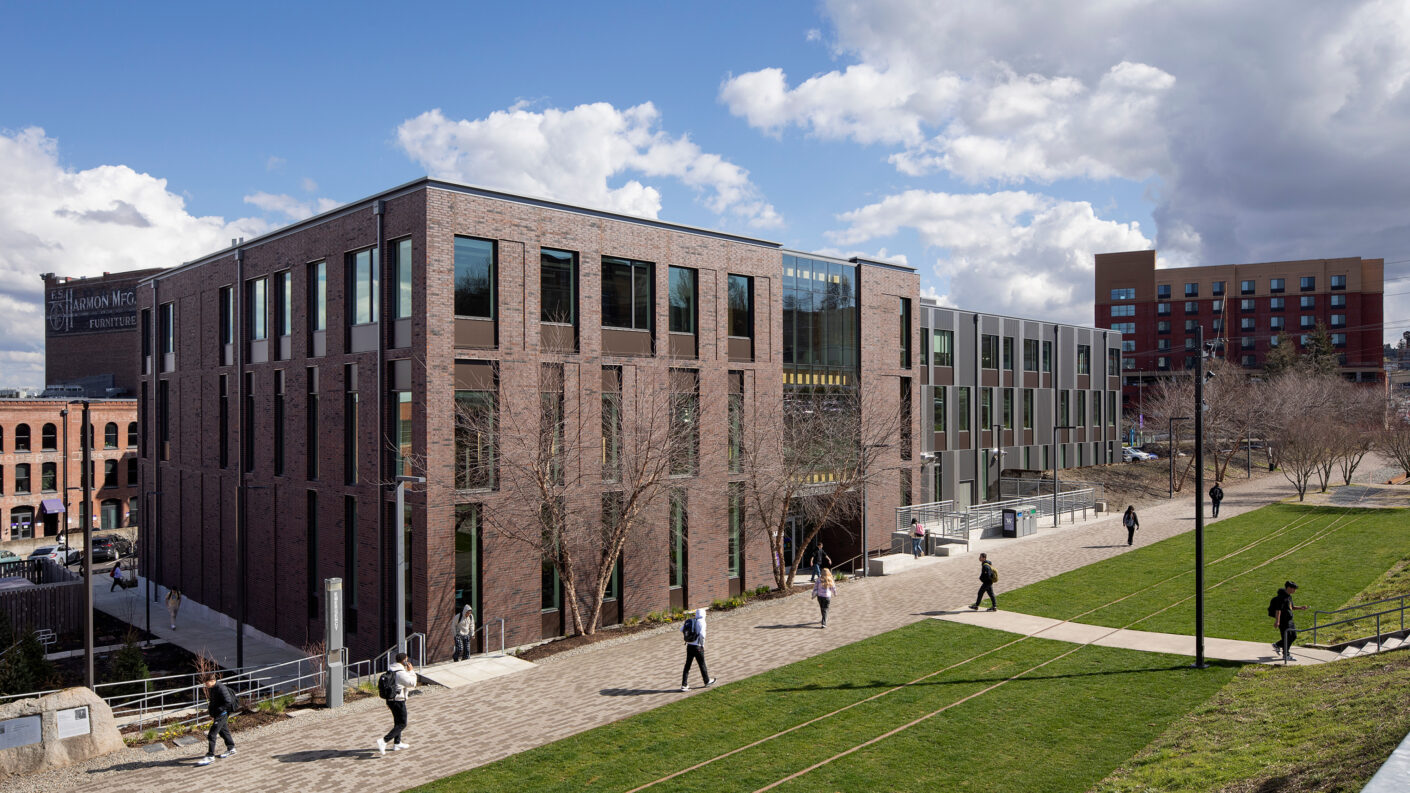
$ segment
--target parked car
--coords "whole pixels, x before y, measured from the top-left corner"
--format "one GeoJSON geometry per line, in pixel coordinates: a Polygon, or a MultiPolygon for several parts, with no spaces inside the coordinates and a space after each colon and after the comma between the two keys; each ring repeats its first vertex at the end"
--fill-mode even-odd
{"type": "Polygon", "coordinates": [[[45,545],[35,549],[28,558],[32,559],[49,558],[61,565],[73,564],[81,559],[81,553],[66,546],[58,545],[45,545]]]}
{"type": "Polygon", "coordinates": [[[93,561],[115,561],[131,553],[131,542],[120,535],[105,535],[93,538],[93,561]]]}

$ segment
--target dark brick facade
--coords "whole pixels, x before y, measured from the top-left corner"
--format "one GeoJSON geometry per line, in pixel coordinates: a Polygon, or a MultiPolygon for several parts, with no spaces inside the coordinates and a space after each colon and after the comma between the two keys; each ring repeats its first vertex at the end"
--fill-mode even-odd
{"type": "MultiPolygon", "coordinates": [[[[455,490],[453,421],[457,362],[491,362],[497,369],[500,414],[538,412],[539,372],[544,363],[563,364],[565,411],[586,428],[600,427],[601,367],[621,366],[625,381],[658,375],[667,368],[696,370],[703,409],[698,475],[681,479],[689,516],[685,599],[694,607],[729,595],[726,408],[730,371],[744,373],[746,417],[780,409],[782,394],[780,277],[782,252],[776,243],[596,212],[424,180],[238,246],[244,281],[291,269],[293,319],[288,358],[239,366],[253,382],[253,468],[246,475],[248,623],[295,646],[322,637],[322,608],[310,609],[306,593],[325,577],[343,577],[358,606],[348,641],[358,659],[387,648],[392,634],[392,518],[391,458],[386,441],[393,429],[389,390],[407,373],[412,395],[412,446],[430,482],[407,496],[412,526],[409,557],[413,630],[429,634],[431,657],[447,656],[456,577],[456,504],[475,503],[494,511],[505,493],[455,490]],[[388,312],[393,275],[384,254],[381,269],[384,352],[352,352],[346,318],[344,255],[378,244],[378,201],[385,253],[399,239],[411,238],[413,269],[411,318],[400,331],[388,312]],[[601,258],[606,254],[654,263],[656,355],[629,356],[606,353],[601,325],[601,258]],[[455,235],[495,240],[498,250],[496,345],[490,348],[457,347],[453,280],[455,235]],[[540,316],[539,247],[578,252],[578,349],[570,354],[545,348],[540,316]],[[698,270],[697,355],[668,356],[668,264],[698,270]],[[754,360],[730,360],[725,282],[728,273],[754,277],[754,360]],[[360,408],[357,438],[359,485],[344,485],[344,372],[355,363],[360,408]],[[328,306],[325,355],[315,355],[308,327],[308,265],[326,261],[328,306]],[[318,368],[318,477],[308,478],[308,368],[318,368]],[[284,470],[274,470],[274,382],[281,370],[284,378],[284,470]],[[343,509],[348,498],[357,504],[356,567],[349,572],[343,509]],[[309,494],[317,497],[317,580],[307,573],[309,494]]],[[[179,343],[173,361],[143,361],[144,487],[163,492],[151,531],[160,539],[155,579],[229,615],[237,613],[236,540],[242,382],[220,339],[220,288],[236,284],[237,251],[233,248],[147,280],[138,291],[144,310],[174,301],[179,343]],[[157,394],[162,379],[170,390],[169,459],[160,460],[157,394]],[[220,377],[227,377],[227,465],[220,467],[220,377]]],[[[531,547],[487,532],[483,544],[481,621],[504,618],[508,646],[534,641],[546,634],[540,606],[541,561],[531,547]]],[[[913,270],[862,262],[862,372],[883,379],[911,375],[896,366],[896,300],[917,297],[918,280],[913,270]]],[[[624,555],[621,614],[640,615],[670,606],[665,499],[624,555]]],[[[891,484],[880,484],[870,502],[872,519],[887,527],[897,503],[899,450],[888,450],[891,484]]],[[[745,546],[743,586],[770,583],[768,551],[760,541],[745,546]]],[[[894,383],[865,399],[896,400],[894,383]]],[[[568,465],[601,468],[586,453],[568,465]]]]}

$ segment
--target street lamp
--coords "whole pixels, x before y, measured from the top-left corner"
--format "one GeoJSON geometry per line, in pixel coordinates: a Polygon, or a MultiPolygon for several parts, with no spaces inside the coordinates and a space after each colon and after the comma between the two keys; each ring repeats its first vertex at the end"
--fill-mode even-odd
{"type": "Polygon", "coordinates": [[[1169,493],[1168,498],[1173,498],[1173,476],[1176,445],[1173,435],[1173,423],[1179,421],[1190,420],[1190,417],[1169,417],[1167,424],[1168,461],[1169,471],[1169,493]]]}
{"type": "Polygon", "coordinates": [[[406,631],[406,560],[405,488],[408,483],[423,484],[427,481],[425,477],[401,475],[396,477],[395,504],[398,529],[395,544],[395,597],[397,649],[399,653],[407,652],[406,631]]]}
{"type": "Polygon", "coordinates": [[[1069,430],[1076,429],[1076,425],[1059,425],[1055,423],[1053,429],[1053,440],[1052,444],[1054,493],[1053,500],[1054,529],[1059,526],[1059,472],[1061,461],[1057,439],[1058,430],[1069,430]]]}

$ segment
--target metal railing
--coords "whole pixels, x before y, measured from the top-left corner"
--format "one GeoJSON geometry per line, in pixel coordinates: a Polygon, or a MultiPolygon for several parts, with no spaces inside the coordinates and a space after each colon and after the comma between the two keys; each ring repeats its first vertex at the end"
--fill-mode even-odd
{"type": "Polygon", "coordinates": [[[1313,644],[1318,644],[1317,635],[1320,630],[1325,630],[1334,626],[1355,623],[1370,619],[1375,620],[1375,636],[1378,652],[1383,648],[1384,634],[1382,630],[1382,616],[1398,615],[1398,631],[1405,631],[1405,620],[1406,600],[1410,595],[1402,595],[1376,601],[1354,605],[1331,611],[1314,611],[1313,617],[1312,636],[1313,644]],[[1396,602],[1397,606],[1357,616],[1319,624],[1319,616],[1324,615],[1334,615],[1381,605],[1396,602]]]}

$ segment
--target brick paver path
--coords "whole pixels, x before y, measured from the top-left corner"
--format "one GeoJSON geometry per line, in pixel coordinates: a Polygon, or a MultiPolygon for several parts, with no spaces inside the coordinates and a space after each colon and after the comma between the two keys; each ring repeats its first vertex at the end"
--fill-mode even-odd
{"type": "MultiPolygon", "coordinates": [[[[192,766],[205,745],[151,755],[131,750],[112,756],[110,764],[75,781],[87,789],[121,793],[198,789],[205,793],[244,791],[400,791],[677,700],[683,653],[680,635],[668,632],[543,662],[531,670],[459,689],[411,699],[407,751],[377,756],[375,740],[391,726],[385,707],[368,708],[324,720],[294,721],[259,731],[241,742],[239,755],[207,767],[192,766]]],[[[709,619],[709,667],[723,685],[924,619],[938,610],[959,608],[971,601],[979,584],[976,552],[899,575],[844,583],[833,602],[829,629],[818,630],[816,604],[808,597],[793,597],[709,619]]],[[[1127,551],[1119,510],[1101,518],[1018,539],[985,541],[980,545],[1003,572],[999,603],[1005,589],[1013,589],[1127,551]]],[[[1193,529],[1193,499],[1187,495],[1142,510],[1138,547],[1193,529]]],[[[1228,484],[1220,519],[1266,505],[1293,493],[1285,480],[1277,476],[1228,484]]]]}

